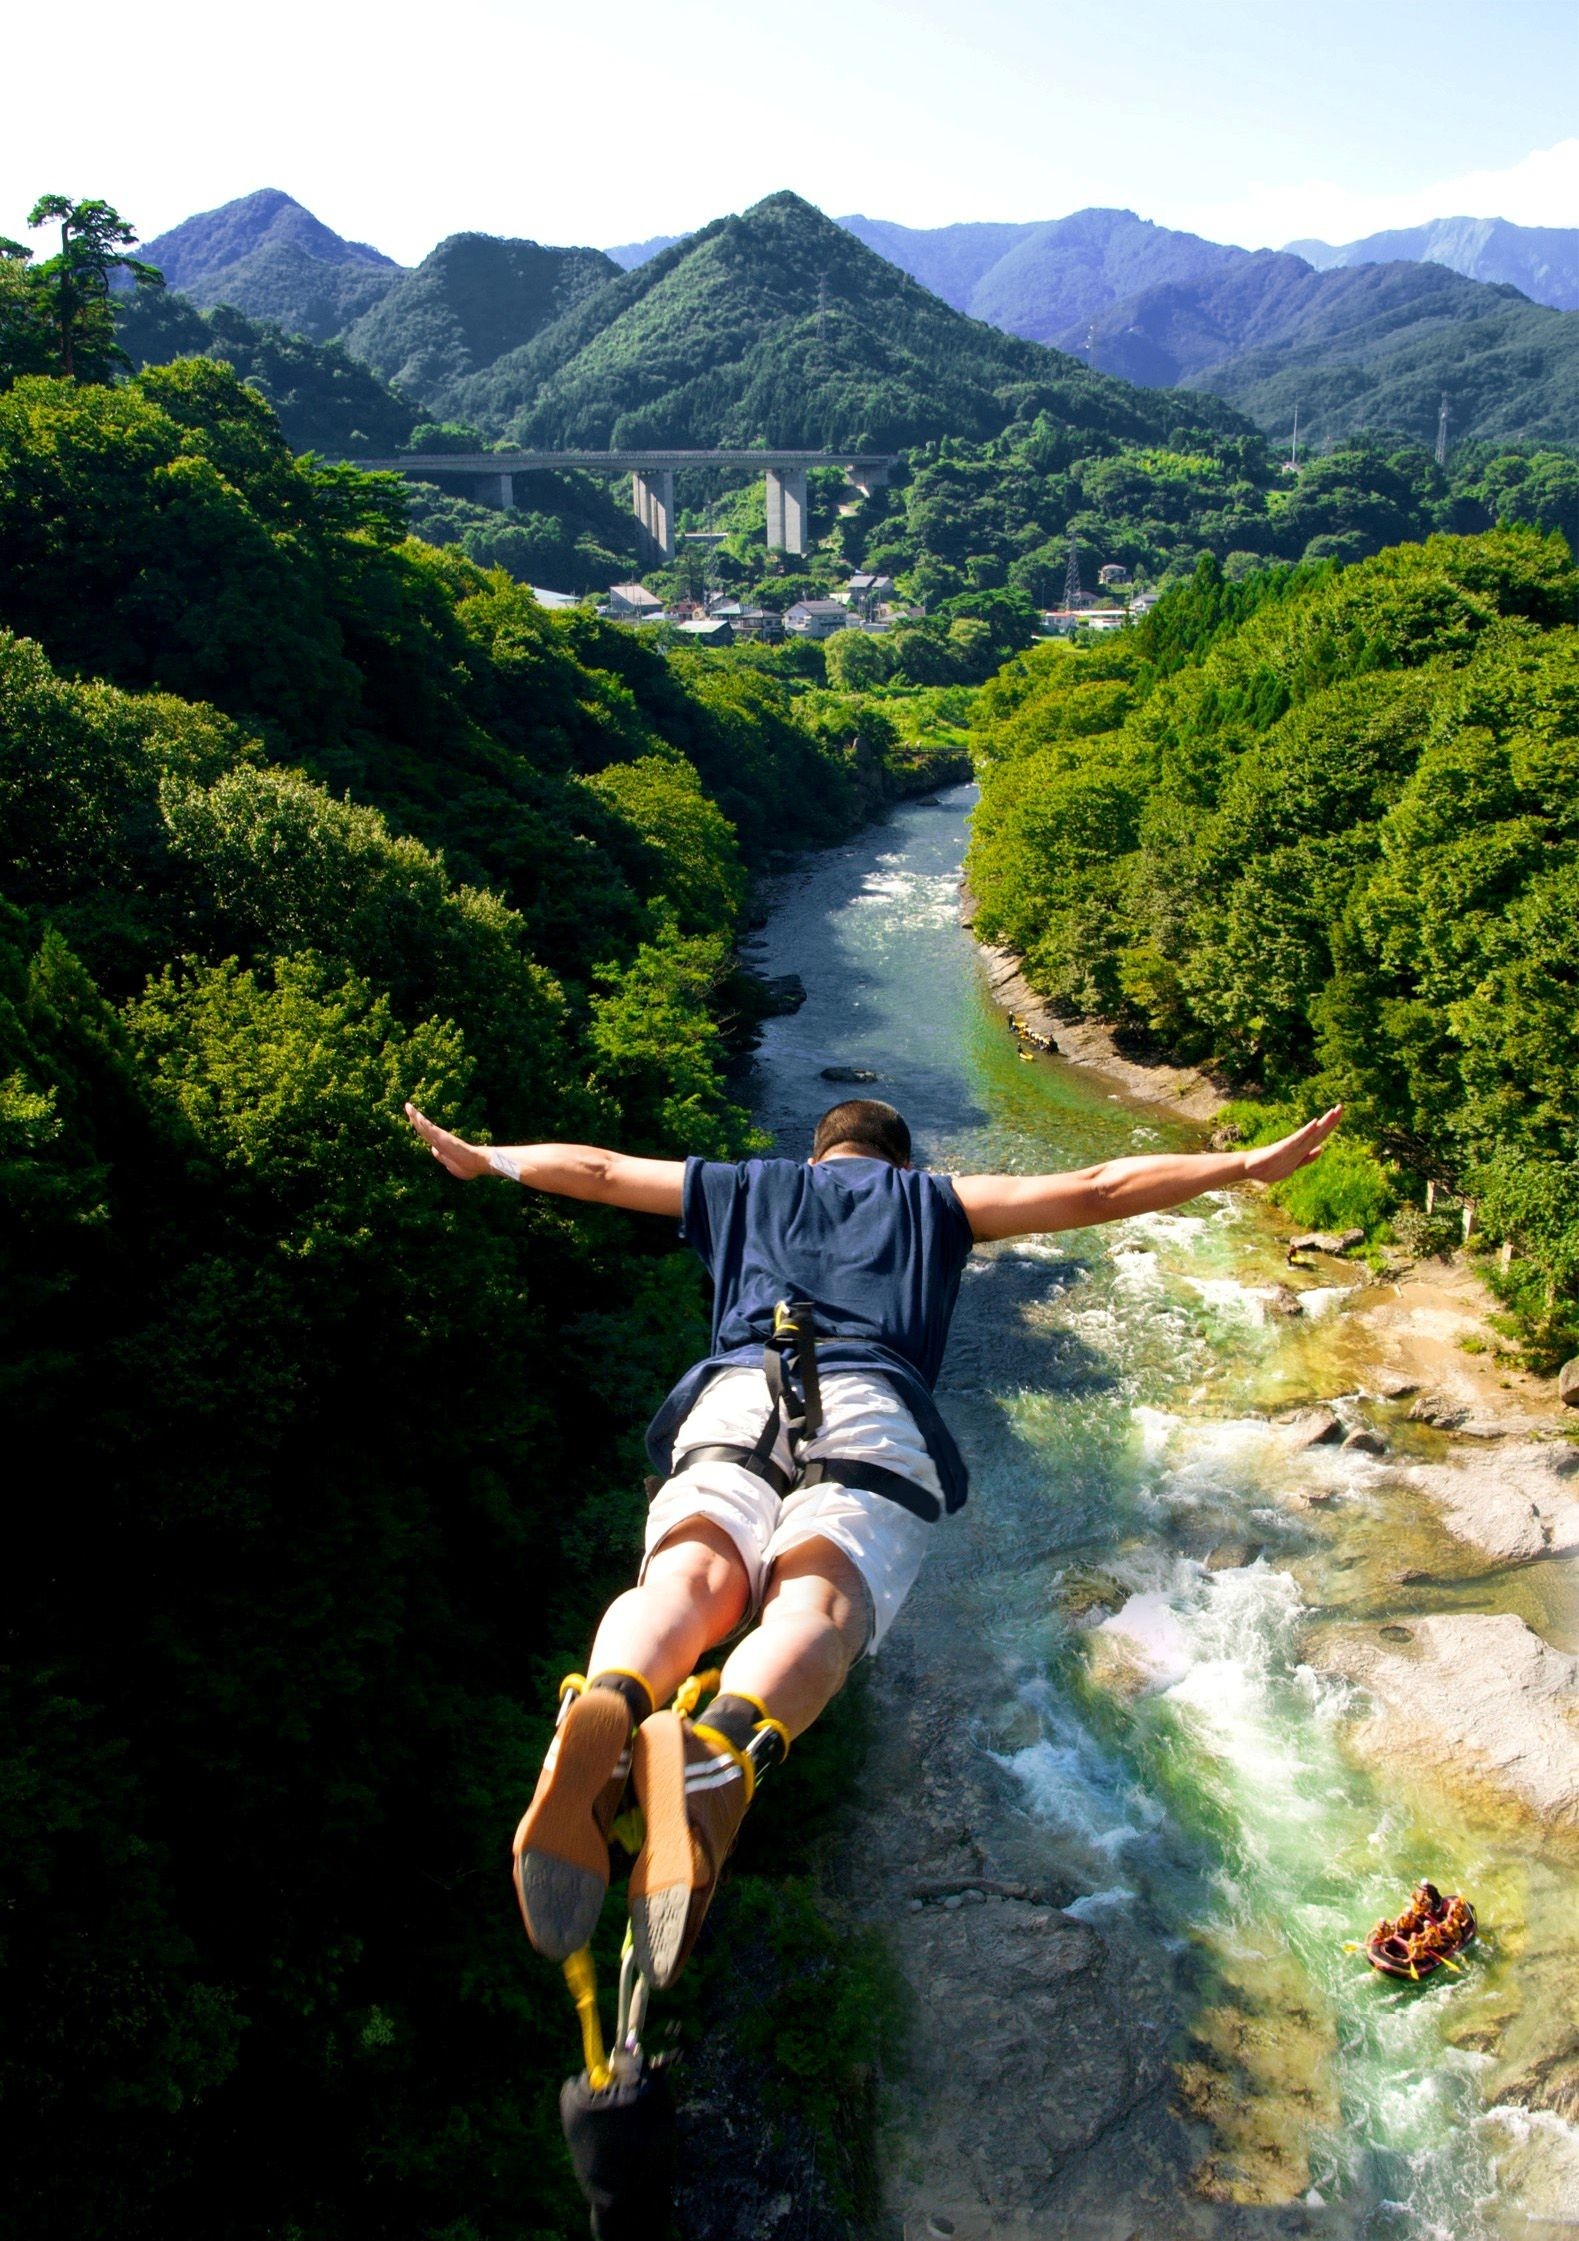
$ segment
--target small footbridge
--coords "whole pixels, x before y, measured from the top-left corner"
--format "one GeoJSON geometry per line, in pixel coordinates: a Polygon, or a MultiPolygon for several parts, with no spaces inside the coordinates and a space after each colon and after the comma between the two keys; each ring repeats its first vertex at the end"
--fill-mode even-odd
{"type": "Polygon", "coordinates": [[[515,507],[514,477],[532,473],[573,471],[631,477],[633,509],[653,556],[667,561],[675,552],[674,478],[677,472],[728,468],[761,471],[765,480],[767,546],[796,556],[808,551],[807,477],[813,467],[839,467],[853,487],[865,494],[885,484],[897,460],[895,455],[818,451],[644,449],[599,451],[498,451],[479,453],[418,453],[348,462],[366,470],[394,472],[424,481],[438,476],[469,479],[479,503],[509,510],[515,507]]]}

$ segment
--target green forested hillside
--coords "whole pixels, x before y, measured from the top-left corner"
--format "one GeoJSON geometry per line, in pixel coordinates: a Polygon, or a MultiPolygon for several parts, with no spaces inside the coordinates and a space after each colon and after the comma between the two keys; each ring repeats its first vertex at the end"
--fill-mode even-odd
{"type": "Polygon", "coordinates": [[[204,313],[182,295],[166,288],[118,298],[115,313],[117,339],[134,370],[166,364],[181,356],[203,356],[225,362],[273,408],[294,451],[317,450],[336,456],[380,456],[406,447],[418,420],[417,410],[338,344],[313,342],[278,325],[256,321],[226,303],[204,313]]]}
{"type": "MultiPolygon", "coordinates": [[[[1125,644],[1037,648],[1010,663],[977,703],[982,789],[969,866],[983,935],[1023,950],[1033,982],[1059,1005],[1125,1022],[1277,1099],[1344,1098],[1356,1133],[1378,1147],[1401,1181],[1379,1179],[1369,1214],[1436,1178],[1477,1197],[1482,1236],[1515,1245],[1508,1281],[1534,1354],[1549,1360],[1579,1339],[1579,639],[1574,558],[1561,537],[1520,529],[1396,548],[1348,570],[1321,563],[1227,584],[1209,562],[1125,644]]],[[[1310,1188],[1341,1190],[1346,1166],[1322,1163],[1310,1188]]]]}
{"type": "MultiPolygon", "coordinates": [[[[1161,440],[1181,419],[1179,400],[1147,397],[1059,355],[962,318],[796,196],[779,193],[739,216],[720,220],[597,290],[522,349],[508,353],[461,387],[454,408],[479,426],[526,445],[600,447],[650,442],[694,446],[753,444],[888,448],[949,434],[980,439],[1043,409],[1079,429],[1134,440],[1161,440]]],[[[1202,431],[1236,426],[1227,407],[1192,397],[1181,424],[1202,431]]]]}
{"type": "Polygon", "coordinates": [[[1364,428],[1430,442],[1445,393],[1455,438],[1571,442],[1579,422],[1579,318],[1432,264],[1396,262],[1314,272],[1297,257],[1265,252],[1212,273],[1143,290],[1060,334],[1061,347],[1081,350],[1094,365],[1134,381],[1206,389],[1229,399],[1265,429],[1280,435],[1290,428],[1296,403],[1309,442],[1331,445],[1364,428]]]}
{"type": "Polygon", "coordinates": [[[2,1875],[8,2233],[135,2237],[406,2234],[549,2237],[585,2233],[553,2122],[569,2027],[555,1972],[531,1966],[508,1896],[505,1847],[546,1738],[555,1676],[582,1656],[589,1619],[638,1532],[641,1420],[698,1338],[696,1280],[665,1227],[444,1179],[400,1119],[406,1095],[475,1134],[723,1150],[744,1140],[720,1076],[743,861],[771,846],[843,832],[884,782],[851,733],[813,734],[763,678],[676,664],[583,614],[553,620],[503,577],[404,539],[399,495],[375,480],[294,462],[268,407],[222,364],[192,359],[113,388],[28,377],[0,398],[0,1280],[13,1489],[0,1764],[11,1841],[2,1875]]]}
{"type": "Polygon", "coordinates": [[[573,473],[544,473],[515,477],[516,509],[506,513],[427,482],[409,485],[408,518],[413,533],[434,544],[455,546],[479,566],[505,568],[515,580],[573,594],[604,593],[611,584],[640,576],[647,554],[625,490],[603,478],[573,473]]]}
{"type": "Polygon", "coordinates": [[[544,247],[534,242],[466,232],[443,240],[414,270],[401,276],[374,307],[349,326],[343,337],[348,351],[439,415],[468,409],[463,402],[467,380],[524,344],[615,275],[618,267],[595,249],[544,247]]]}
{"type": "Polygon", "coordinates": [[[1446,529],[1470,531],[1517,519],[1579,535],[1579,459],[1566,450],[1465,445],[1455,449],[1444,471],[1424,446],[1361,439],[1309,457],[1295,476],[1260,437],[1225,436],[1189,445],[1106,445],[1073,438],[1048,418],[982,446],[949,441],[912,453],[904,471],[839,526],[842,549],[855,564],[901,573],[919,597],[934,599],[1003,585],[1047,606],[1061,599],[1071,534],[1088,591],[1101,565],[1116,561],[1149,582],[1191,570],[1200,554],[1209,554],[1235,575],[1274,560],[1365,558],[1388,544],[1446,529]]]}

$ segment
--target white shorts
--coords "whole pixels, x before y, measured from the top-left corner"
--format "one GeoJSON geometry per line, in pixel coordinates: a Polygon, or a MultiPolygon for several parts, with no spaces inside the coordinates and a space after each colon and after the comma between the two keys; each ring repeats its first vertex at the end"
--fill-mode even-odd
{"type": "MultiPolygon", "coordinates": [[[[747,1569],[753,1614],[760,1604],[769,1568],[786,1552],[819,1536],[833,1543],[849,1558],[865,1586],[869,1621],[866,1651],[875,1651],[905,1601],[926,1553],[934,1526],[886,1496],[825,1481],[783,1497],[742,1465],[704,1459],[666,1481],[655,1496],[648,1515],[642,1577],[657,1547],[689,1519],[706,1518],[728,1533],[747,1569]]],[[[821,1377],[823,1427],[804,1449],[804,1461],[857,1460],[899,1473],[943,1501],[941,1484],[918,1428],[893,1386],[880,1376],[857,1371],[832,1371],[821,1377]]],[[[755,1446],[771,1407],[766,1377],[757,1367],[724,1368],[709,1382],[675,1437],[674,1454],[702,1445],[755,1446]]],[[[773,1460],[788,1473],[792,1461],[781,1425],[773,1460]]]]}

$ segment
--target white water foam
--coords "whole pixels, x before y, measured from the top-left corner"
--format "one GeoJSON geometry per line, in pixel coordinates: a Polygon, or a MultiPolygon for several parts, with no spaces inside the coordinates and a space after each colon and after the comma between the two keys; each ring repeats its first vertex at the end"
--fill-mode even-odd
{"type": "Polygon", "coordinates": [[[1132,1594],[1121,1608],[1092,1631],[1121,1642],[1139,1665],[1153,1688],[1172,1691],[1190,1673],[1193,1657],[1186,1621],[1165,1592],[1152,1590],[1132,1594]]]}
{"type": "Polygon", "coordinates": [[[1053,1828],[1087,1854],[1092,1864],[1112,1869],[1124,1856],[1152,1843],[1167,1819],[1163,1806],[1146,1792],[1117,1755],[1103,1749],[1044,1681],[1037,1680],[1020,1691],[1021,1699],[1037,1712],[1043,1731],[1039,1741],[996,1759],[1022,1783],[1030,1815],[1053,1828]]]}
{"type": "Polygon", "coordinates": [[[1154,1295],[1163,1291],[1163,1275],[1156,1253],[1146,1249],[1119,1245],[1113,1249],[1111,1259],[1115,1284],[1122,1290],[1132,1295],[1154,1295]]]}
{"type": "Polygon", "coordinates": [[[1266,1323],[1268,1303],[1277,1296],[1273,1287],[1247,1285],[1235,1278],[1225,1277],[1204,1278],[1186,1275],[1184,1280],[1208,1308],[1227,1319],[1257,1327],[1266,1323]]]}
{"type": "Polygon", "coordinates": [[[1064,1913],[1085,1921],[1099,1921],[1105,1916],[1117,1913],[1131,1905],[1137,1894],[1125,1885],[1116,1885],[1076,1897],[1062,1909],[1064,1913]]]}
{"type": "Polygon", "coordinates": [[[1116,1226],[1116,1234],[1122,1239],[1142,1238],[1178,1249],[1188,1249],[1205,1237],[1210,1229],[1210,1218],[1162,1211],[1138,1214],[1127,1218],[1116,1226]]]}
{"type": "MultiPolygon", "coordinates": [[[[953,874],[928,874],[904,868],[869,872],[848,908],[886,908],[890,914],[889,923],[895,929],[919,929],[952,925],[958,916],[958,882],[953,874]]],[[[900,854],[879,857],[879,865],[903,866],[905,859],[900,854]]]]}

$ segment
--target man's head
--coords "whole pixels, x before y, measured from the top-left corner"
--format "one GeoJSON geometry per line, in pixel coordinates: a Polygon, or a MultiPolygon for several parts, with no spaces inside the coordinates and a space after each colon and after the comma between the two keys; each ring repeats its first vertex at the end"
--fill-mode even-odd
{"type": "Polygon", "coordinates": [[[851,1099],[829,1109],[817,1123],[811,1156],[814,1163],[837,1149],[885,1159],[898,1168],[911,1164],[911,1138],[908,1126],[897,1110],[887,1103],[873,1099],[851,1099]]]}

